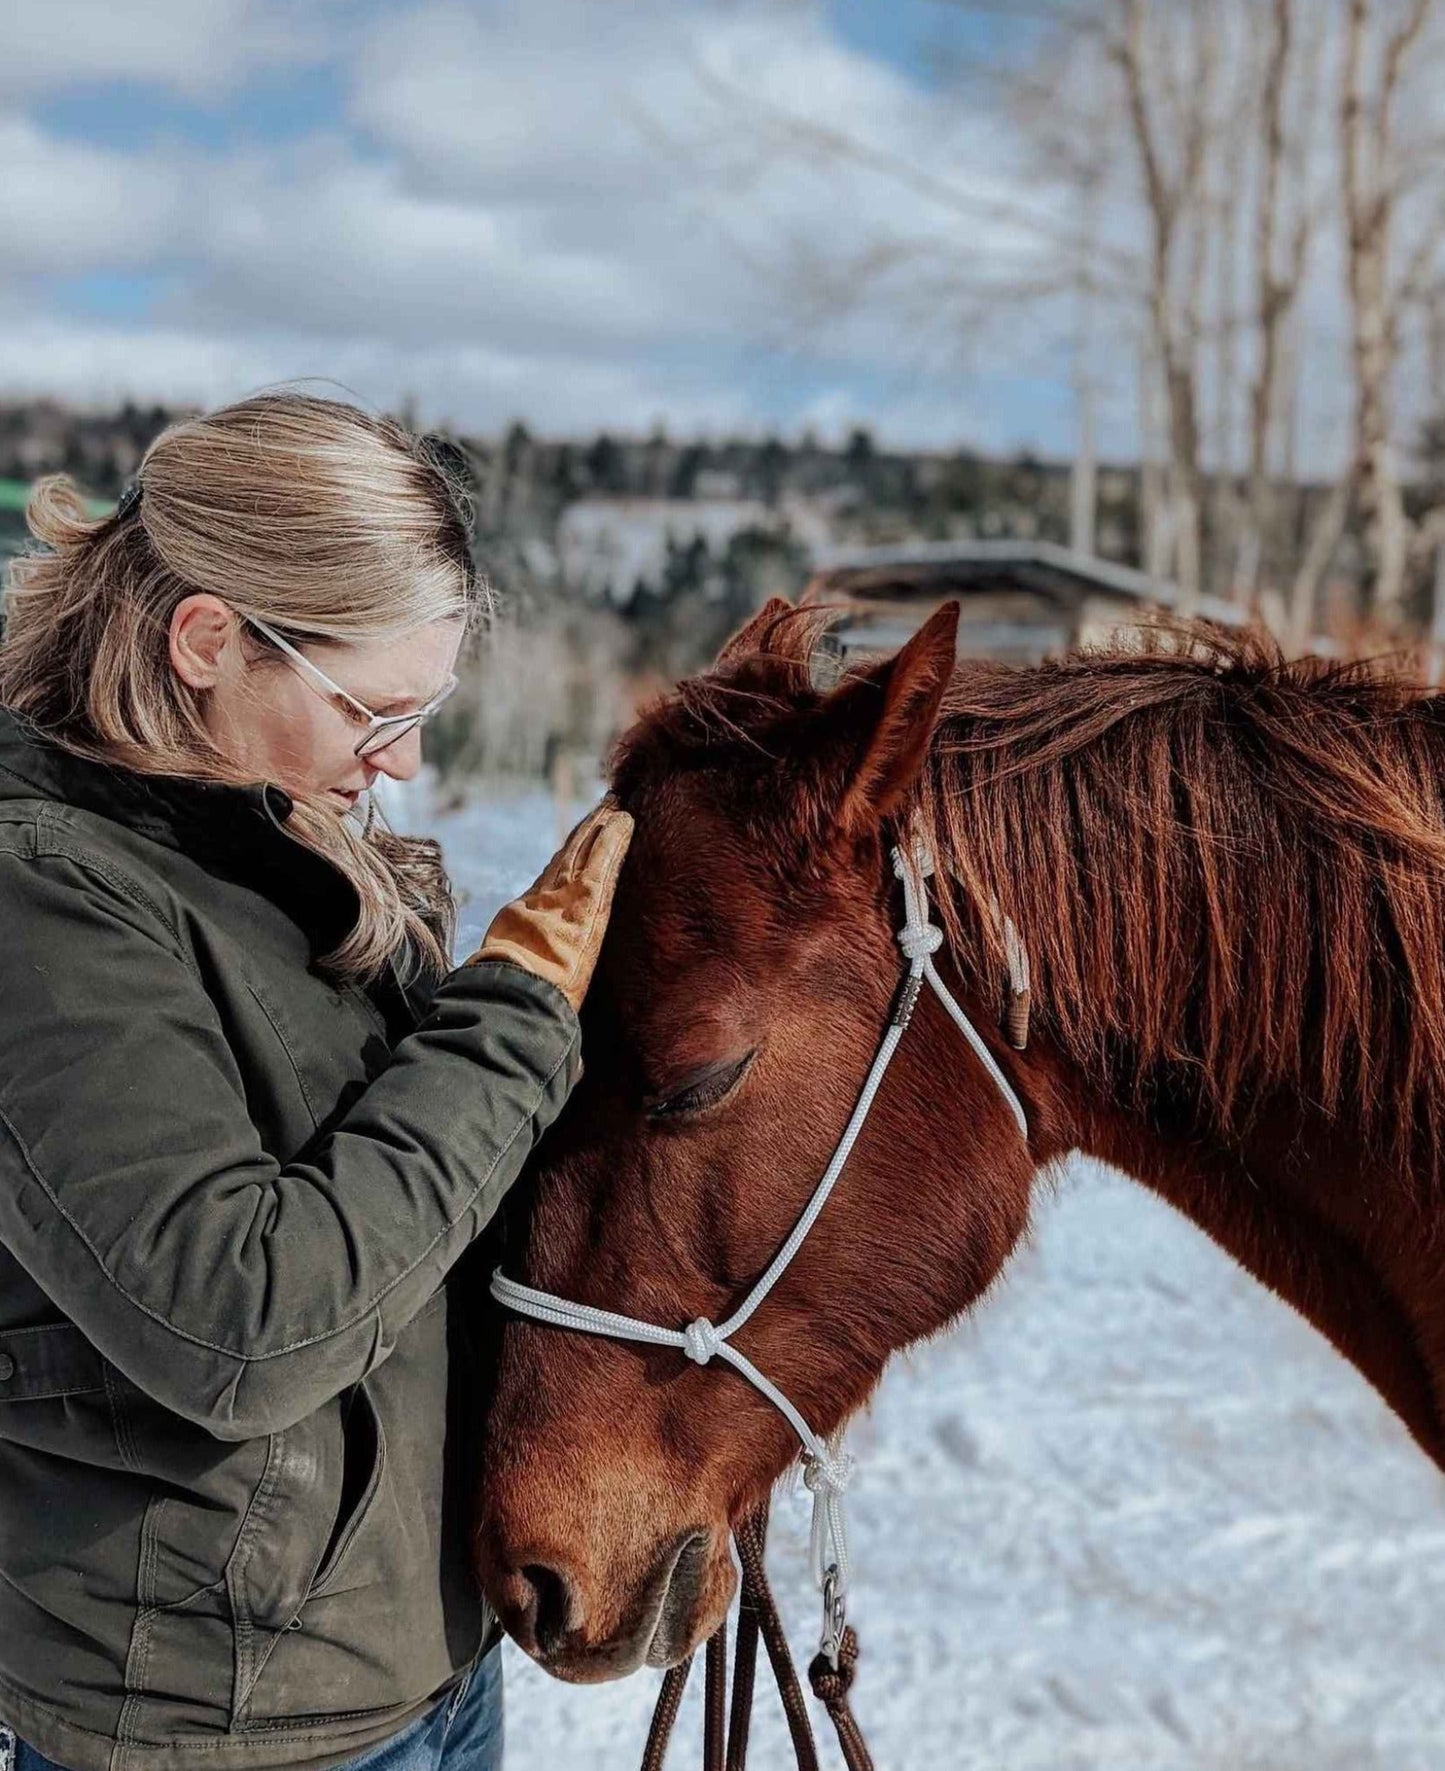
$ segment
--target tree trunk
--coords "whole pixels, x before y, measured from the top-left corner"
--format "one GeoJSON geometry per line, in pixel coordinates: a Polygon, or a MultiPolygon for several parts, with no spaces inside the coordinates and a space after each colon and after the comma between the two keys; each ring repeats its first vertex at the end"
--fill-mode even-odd
{"type": "Polygon", "coordinates": [[[1377,92],[1372,103],[1365,92],[1365,46],[1371,20],[1372,0],[1348,0],[1340,101],[1341,173],[1356,392],[1353,469],[1374,564],[1374,605],[1386,624],[1397,627],[1402,616],[1409,540],[1392,425],[1392,379],[1397,355],[1399,318],[1391,282],[1390,248],[1398,181],[1393,138],[1394,108],[1407,55],[1418,39],[1434,0],[1412,0],[1405,18],[1384,42],[1377,92]]]}
{"type": "Polygon", "coordinates": [[[1208,90],[1215,41],[1204,13],[1196,13],[1202,89],[1191,94],[1191,112],[1182,170],[1172,178],[1166,169],[1150,105],[1145,0],[1122,0],[1122,32],[1113,52],[1122,74],[1151,226],[1150,322],[1166,407],[1167,485],[1170,534],[1182,610],[1192,609],[1201,589],[1201,541],[1202,477],[1199,458],[1199,426],[1195,377],[1198,340],[1196,296],[1192,286],[1182,315],[1176,311],[1175,264],[1182,220],[1192,217],[1197,227],[1205,224],[1197,210],[1204,183],[1208,90]]]}
{"type": "Polygon", "coordinates": [[[1095,526],[1097,491],[1097,464],[1095,422],[1095,389],[1087,364],[1081,361],[1076,381],[1076,394],[1078,423],[1075,453],[1070,475],[1070,547],[1080,555],[1093,556],[1096,550],[1095,526]]]}
{"type": "Polygon", "coordinates": [[[1343,533],[1354,487],[1354,475],[1350,471],[1339,481],[1315,523],[1307,549],[1291,588],[1288,618],[1288,640],[1295,649],[1302,649],[1308,644],[1317,622],[1319,589],[1343,533]]]}

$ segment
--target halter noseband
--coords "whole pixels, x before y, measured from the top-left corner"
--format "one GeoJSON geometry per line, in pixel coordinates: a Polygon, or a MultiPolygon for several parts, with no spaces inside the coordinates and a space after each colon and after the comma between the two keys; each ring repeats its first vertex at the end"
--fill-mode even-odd
{"type": "Polygon", "coordinates": [[[929,922],[925,879],[934,871],[932,860],[920,842],[909,860],[897,846],[892,850],[893,868],[903,887],[905,920],[895,936],[907,962],[887,1028],[845,1128],[820,1181],[785,1242],[737,1310],[721,1325],[700,1317],[680,1331],[556,1296],[508,1279],[498,1268],[493,1274],[490,1293],[499,1303],[524,1316],[565,1329],[677,1349],[700,1366],[717,1357],[733,1367],[784,1415],[803,1447],[804,1482],[814,1496],[810,1548],[813,1575],[824,1596],[822,1649],[836,1667],[850,1568],[843,1499],[853,1460],[841,1449],[841,1431],[831,1443],[815,1433],[789,1399],[731,1343],[731,1338],[758,1309],[785,1271],[820,1215],[866,1121],[888,1067],[910,1021],[925,982],[929,984],[998,1089],[1026,1141],[1029,1127],[1020,1100],[987,1046],[938,973],[931,958],[943,942],[942,930],[929,922]]]}

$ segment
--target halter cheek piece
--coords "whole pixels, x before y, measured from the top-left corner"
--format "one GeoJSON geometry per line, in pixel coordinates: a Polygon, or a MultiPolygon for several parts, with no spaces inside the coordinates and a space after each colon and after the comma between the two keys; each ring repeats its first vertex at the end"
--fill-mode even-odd
{"type": "Polygon", "coordinates": [[[864,1125],[888,1067],[910,1021],[925,982],[930,986],[1000,1092],[1025,1141],[1029,1131],[1023,1107],[988,1047],[937,972],[931,957],[943,942],[942,930],[928,921],[925,880],[934,867],[924,847],[917,842],[910,861],[895,847],[892,866],[904,889],[904,921],[896,937],[907,962],[887,1028],[842,1135],[813,1194],[783,1245],[734,1314],[720,1325],[701,1317],[680,1331],[570,1300],[517,1283],[496,1269],[490,1287],[494,1299],[517,1313],[564,1329],[677,1349],[701,1367],[717,1357],[732,1366],[783,1414],[801,1441],[805,1483],[813,1496],[810,1554],[813,1575],[824,1596],[822,1650],[835,1667],[842,1638],[850,1565],[843,1499],[853,1461],[841,1448],[841,1432],[830,1442],[815,1434],[790,1400],[731,1343],[731,1338],[758,1309],[785,1271],[820,1215],[864,1125]]]}

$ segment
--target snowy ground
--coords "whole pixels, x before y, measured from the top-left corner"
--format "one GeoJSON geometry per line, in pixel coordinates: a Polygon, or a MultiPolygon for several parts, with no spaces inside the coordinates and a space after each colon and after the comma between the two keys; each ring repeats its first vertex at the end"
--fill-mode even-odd
{"type": "MultiPolygon", "coordinates": [[[[882,1771],[1184,1771],[1438,1771],[1445,1751],[1445,1486],[1375,1395],[1321,1340],[1168,1210],[1121,1177],[1078,1163],[1055,1198],[1039,1201],[1034,1238],[975,1317],[950,1337],[896,1363],[852,1443],[860,1461],[850,1498],[857,1567],[852,1611],[865,1647],[855,1705],[882,1771]]],[[[548,1680],[507,1645],[509,1771],[627,1771],[638,1762],[657,1677],[572,1690],[548,1680]]],[[[462,939],[475,938],[496,902],[528,882],[552,848],[551,802],[537,794],[498,798],[434,820],[457,880],[469,891],[462,939]]],[[[775,1507],[771,1568],[801,1663],[814,1647],[817,1616],[805,1569],[807,1497],[783,1495],[775,1507]]],[[[753,1755],[759,1768],[789,1765],[780,1717],[763,1689],[753,1755]]],[[[698,1764],[699,1668],[669,1762],[683,1769],[698,1764]]]]}

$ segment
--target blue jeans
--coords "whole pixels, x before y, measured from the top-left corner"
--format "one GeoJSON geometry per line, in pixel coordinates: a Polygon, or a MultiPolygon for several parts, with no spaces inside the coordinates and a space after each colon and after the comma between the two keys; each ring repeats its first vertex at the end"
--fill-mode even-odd
{"type": "Polygon", "coordinates": [[[461,1684],[450,1695],[394,1737],[340,1767],[336,1771],[500,1771],[504,1744],[502,1651],[499,1643],[470,1670],[461,1684]]]}
{"type": "MultiPolygon", "coordinates": [[[[474,1666],[453,1691],[398,1734],[359,1757],[344,1763],[337,1771],[500,1771],[503,1748],[503,1691],[502,1654],[499,1644],[474,1666]]],[[[64,1771],[0,1724],[0,1769],[12,1771],[6,1762],[8,1750],[15,1771],[64,1771]]]]}

